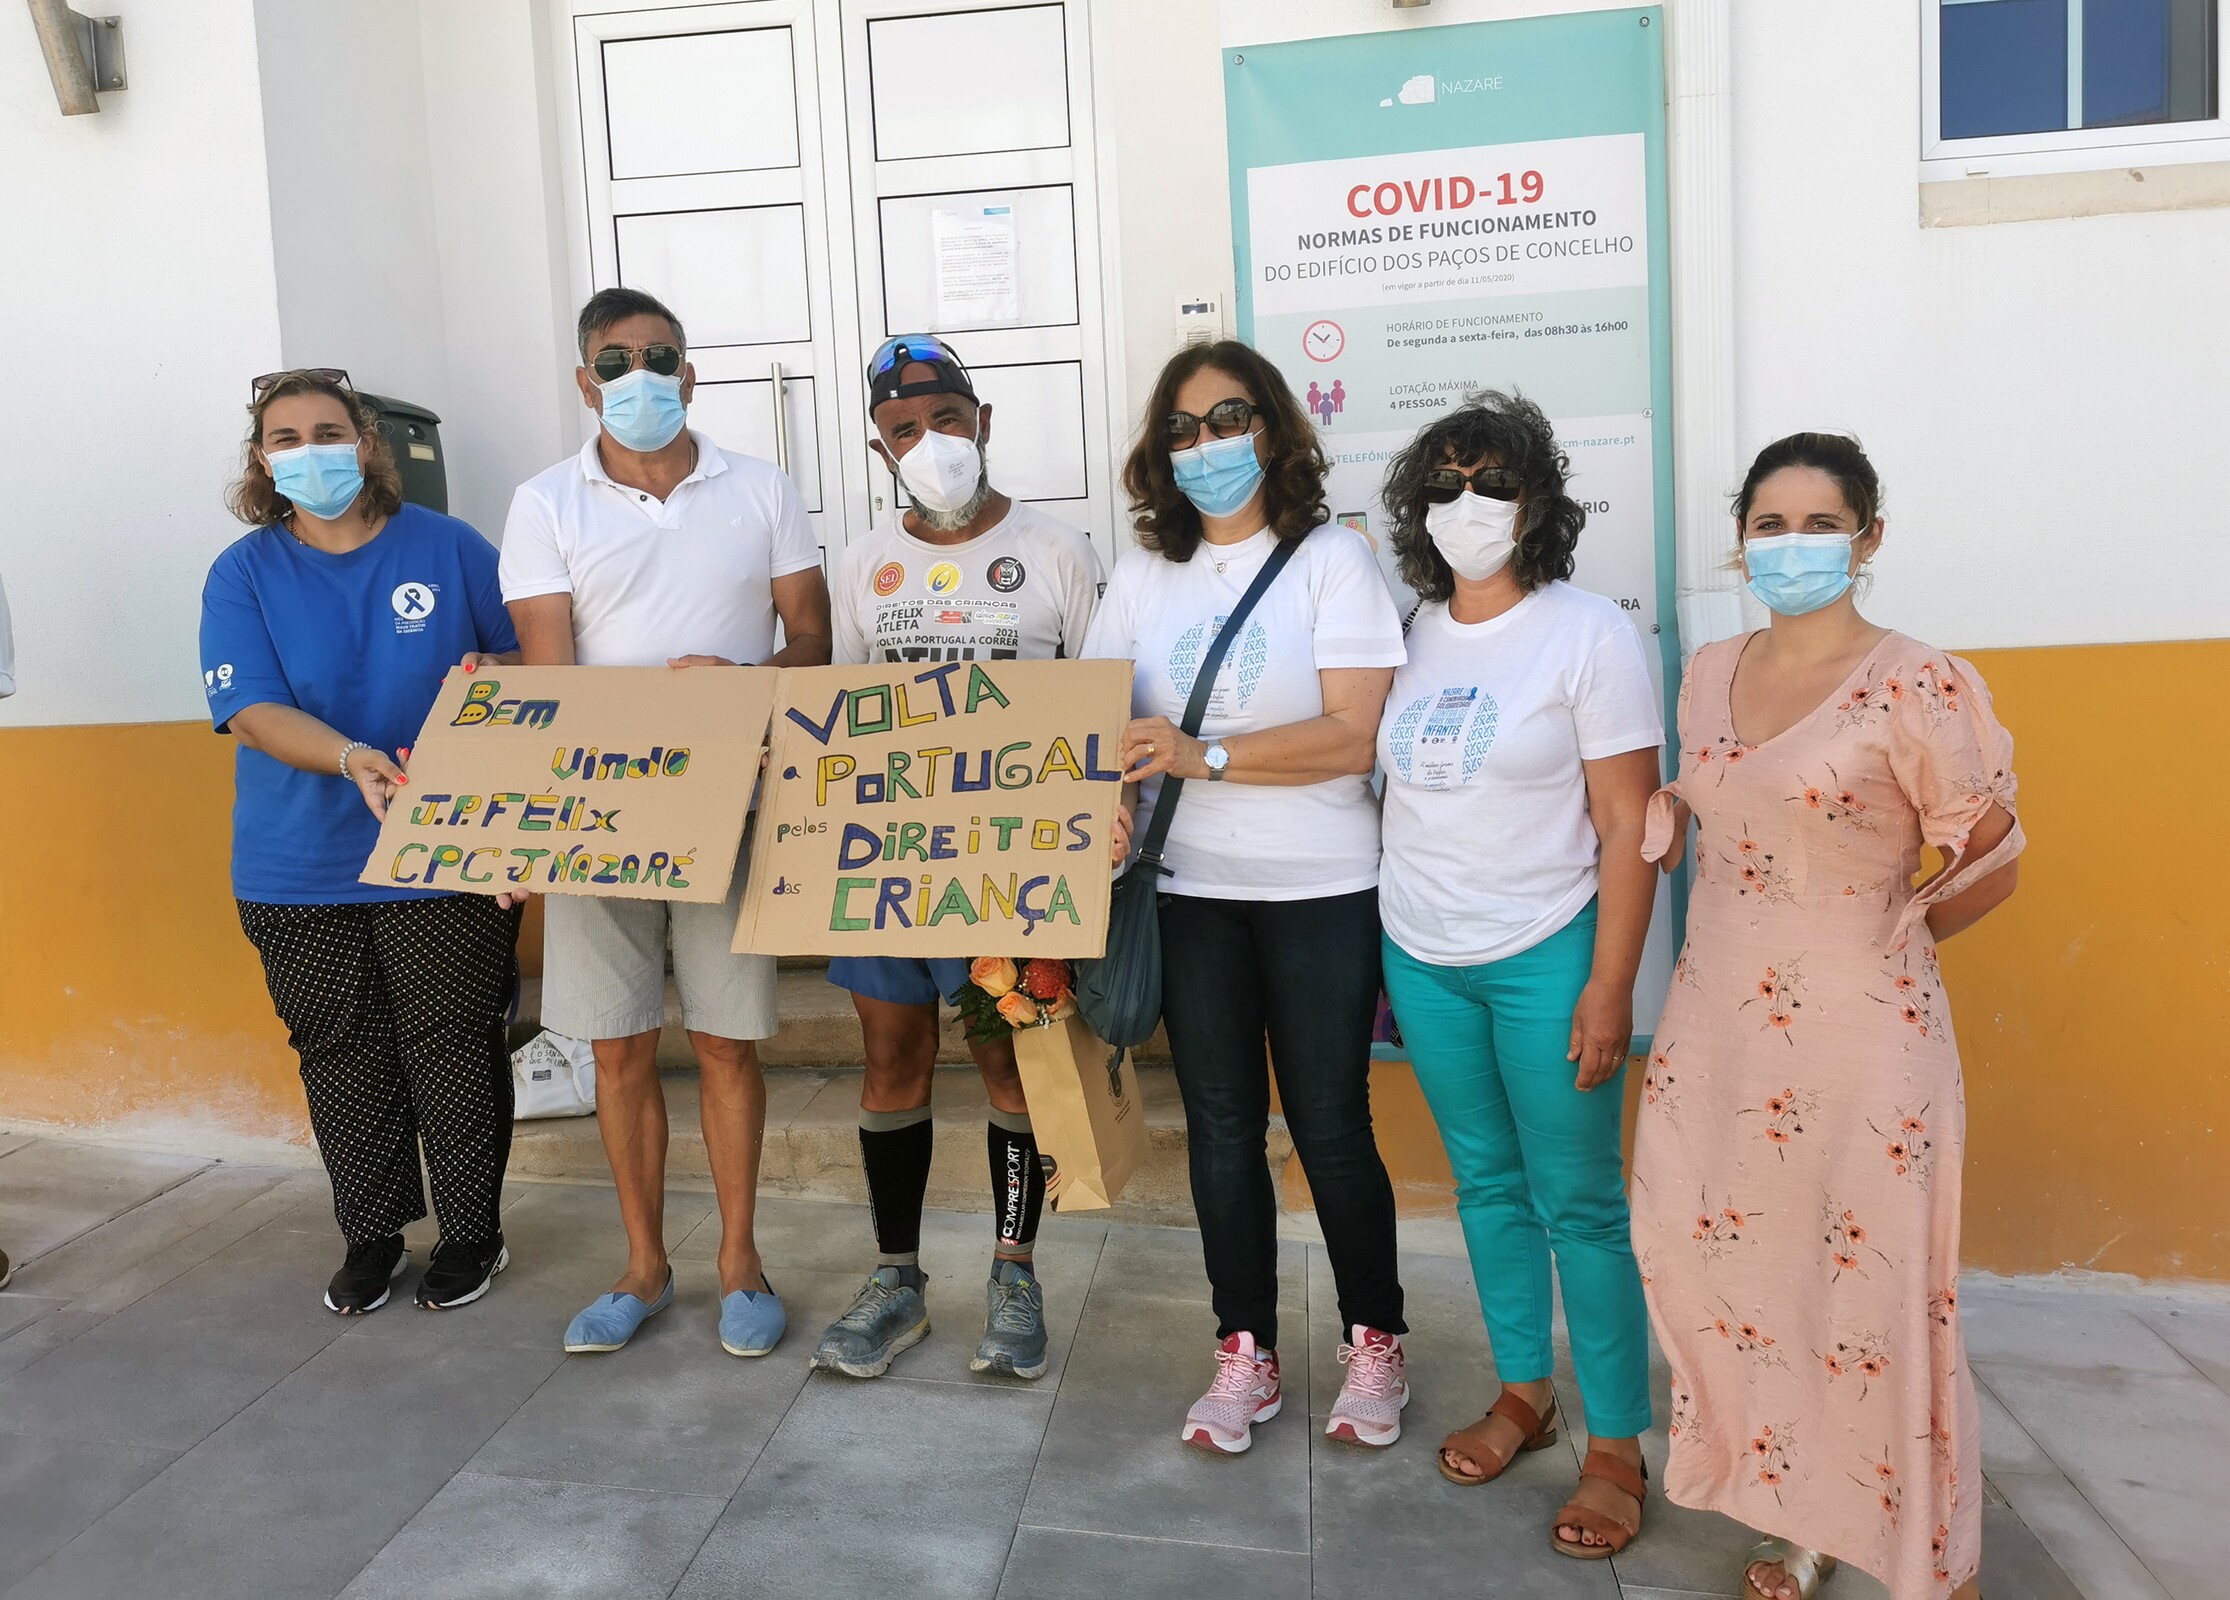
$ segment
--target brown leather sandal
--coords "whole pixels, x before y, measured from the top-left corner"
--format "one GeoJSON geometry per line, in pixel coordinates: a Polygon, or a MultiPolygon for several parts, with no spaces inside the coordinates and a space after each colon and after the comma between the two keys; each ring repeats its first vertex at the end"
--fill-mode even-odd
{"type": "MultiPolygon", "coordinates": [[[[1602,1560],[1622,1552],[1640,1532],[1639,1518],[1632,1525],[1581,1504],[1575,1499],[1567,1502],[1557,1515],[1550,1530],[1550,1541],[1559,1553],[1577,1560],[1602,1560]],[[1594,1545],[1564,1540],[1557,1531],[1569,1525],[1604,1541],[1594,1545]]],[[[1647,1466],[1638,1471],[1622,1459],[1605,1451],[1590,1450],[1582,1464],[1580,1478],[1595,1477],[1633,1498],[1639,1506],[1647,1497],[1647,1466]]]]}
{"type": "Polygon", "coordinates": [[[1554,1443],[1557,1436],[1557,1410],[1553,1397],[1545,1415],[1538,1412],[1514,1391],[1505,1389],[1481,1421],[1450,1434],[1444,1441],[1436,1458],[1441,1474],[1451,1482],[1465,1486],[1480,1486],[1493,1480],[1506,1470],[1517,1454],[1536,1451],[1554,1443]],[[1498,1460],[1486,1441],[1487,1424],[1498,1415],[1518,1427],[1522,1439],[1515,1452],[1498,1460]],[[1452,1467],[1447,1456],[1452,1449],[1476,1461],[1498,1461],[1491,1471],[1479,1475],[1463,1474],[1452,1467]]]}

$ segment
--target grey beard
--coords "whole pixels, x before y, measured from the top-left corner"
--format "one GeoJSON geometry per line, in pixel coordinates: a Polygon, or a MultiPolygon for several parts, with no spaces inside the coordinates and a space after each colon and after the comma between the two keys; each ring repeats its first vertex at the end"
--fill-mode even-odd
{"type": "Polygon", "coordinates": [[[931,530],[942,533],[956,532],[975,519],[981,512],[993,493],[988,474],[987,456],[976,489],[965,502],[949,511],[943,512],[934,511],[917,499],[912,507],[916,516],[931,530]]]}

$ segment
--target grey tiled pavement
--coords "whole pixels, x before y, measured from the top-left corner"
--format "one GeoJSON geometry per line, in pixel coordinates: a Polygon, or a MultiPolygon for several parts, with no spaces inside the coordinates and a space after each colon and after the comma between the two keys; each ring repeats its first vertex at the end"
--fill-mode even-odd
{"type": "MultiPolygon", "coordinates": [[[[1653,1498],[1645,1537],[1614,1563],[1576,1564],[1547,1549],[1547,1523],[1577,1464],[1564,1449],[1526,1457],[1493,1489],[1462,1491],[1433,1472],[1432,1444],[1491,1397],[1493,1380],[1467,1265],[1448,1255],[1405,1255],[1415,1399],[1402,1443],[1382,1454],[1327,1444],[1317,1433],[1338,1386],[1332,1282],[1320,1247],[1296,1239],[1282,1246],[1288,1407],[1243,1459],[1211,1459],[1176,1445],[1176,1422],[1205,1379],[1213,1328],[1194,1234],[1050,1217],[1039,1254],[1054,1334],[1053,1370],[1034,1386],[970,1376],[965,1361],[981,1323],[987,1218],[932,1212],[924,1233],[936,1334],[875,1384],[806,1374],[810,1339],[847,1301],[870,1254],[863,1208],[802,1200],[762,1202],[761,1245],[793,1315],[790,1341],[764,1361],[729,1359],[713,1341],[715,1219],[708,1194],[676,1189],[667,1208],[680,1292],[675,1307],[617,1356],[564,1358],[557,1339],[568,1316],[610,1281],[619,1245],[608,1189],[514,1184],[505,1197],[513,1266],[484,1303],[437,1317],[398,1300],[369,1319],[333,1318],[317,1298],[340,1250],[321,1175],[0,1135],[0,1241],[24,1266],[0,1302],[0,1593],[9,1596],[852,1596],[957,1597],[1495,1595],[1584,1600],[1702,1600],[1735,1595],[1744,1530],[1653,1498]]],[[[2218,1600],[2230,1591],[2230,1303],[1974,1281],[1963,1300],[1985,1414],[1986,1592],[1993,1600],[2218,1600]]],[[[1825,1600],[1881,1596],[1872,1581],[1844,1573],[1825,1600]]]]}

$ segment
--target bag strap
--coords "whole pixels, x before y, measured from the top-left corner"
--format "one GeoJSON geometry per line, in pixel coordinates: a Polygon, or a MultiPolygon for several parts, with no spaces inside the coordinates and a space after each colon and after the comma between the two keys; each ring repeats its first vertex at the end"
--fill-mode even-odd
{"type": "MultiPolygon", "coordinates": [[[[1220,667],[1251,611],[1298,549],[1298,541],[1279,541],[1204,653],[1180,726],[1185,734],[1195,736],[1202,725],[1220,667]]],[[[1171,774],[1165,776],[1158,792],[1152,820],[1134,856],[1135,861],[1157,874],[1167,870],[1161,866],[1166,839],[1172,825],[1175,805],[1185,780],[1171,774]]]]}

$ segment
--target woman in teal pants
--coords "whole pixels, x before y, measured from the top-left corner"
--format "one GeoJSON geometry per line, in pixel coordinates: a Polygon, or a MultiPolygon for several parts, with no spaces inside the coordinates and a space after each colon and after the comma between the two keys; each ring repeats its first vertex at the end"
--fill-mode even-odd
{"type": "Polygon", "coordinates": [[[1443,1444],[1439,1468],[1451,1481],[1476,1486],[1497,1477],[1518,1453],[1554,1441],[1551,1262],[1561,1283],[1590,1445],[1577,1490],[1555,1519],[1550,1542],[1563,1555],[1598,1560],[1622,1550],[1639,1530],[1646,1485],[1637,1436],[1649,1426],[1646,1314],[1621,1175],[1622,1074],[1631,1032],[1631,995],[1655,890],[1639,849],[1646,805],[1658,782],[1662,723],[1639,634],[1615,603],[1568,584],[1584,510],[1565,493],[1564,460],[1542,411],[1518,396],[1479,394],[1423,431],[1390,465],[1385,492],[1403,577],[1422,597],[1380,726],[1379,759],[1386,776],[1381,891],[1385,985],[1455,1173],[1458,1208],[1503,1388],[1487,1415],[1443,1444]]]}

